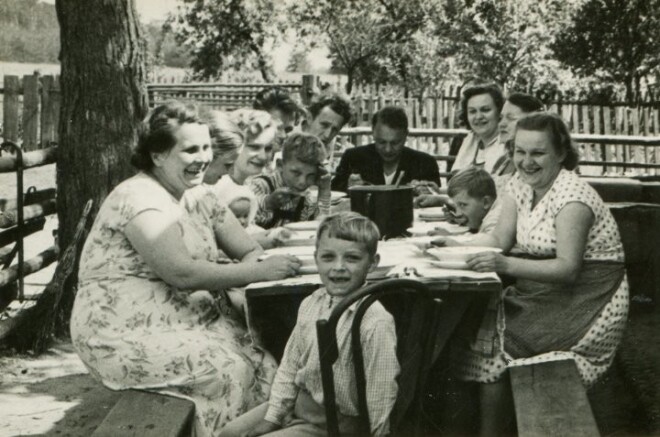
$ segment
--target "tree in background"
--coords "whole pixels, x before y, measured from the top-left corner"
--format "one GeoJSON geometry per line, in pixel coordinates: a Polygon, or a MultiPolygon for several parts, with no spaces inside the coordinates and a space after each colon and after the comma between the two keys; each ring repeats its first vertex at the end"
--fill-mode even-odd
{"type": "Polygon", "coordinates": [[[346,92],[350,93],[356,81],[374,82],[376,59],[387,54],[396,44],[402,44],[411,39],[416,30],[422,25],[425,17],[424,6],[427,2],[420,0],[411,0],[404,2],[393,0],[305,0],[292,3],[287,12],[291,25],[304,40],[318,42],[319,38],[329,49],[334,66],[347,75],[346,92]]]}
{"type": "Polygon", "coordinates": [[[59,51],[59,29],[54,7],[46,3],[42,3],[37,0],[0,0],[0,60],[7,61],[40,63],[57,62],[59,51]]]}
{"type": "Polygon", "coordinates": [[[556,57],[581,76],[594,75],[603,79],[618,82],[626,86],[626,100],[632,100],[634,96],[639,95],[641,79],[654,71],[660,63],[660,0],[589,0],[574,14],[572,23],[560,33],[552,48],[556,57]]]}
{"type": "Polygon", "coordinates": [[[506,0],[448,0],[440,16],[433,20],[446,45],[445,51],[453,56],[455,63],[455,72],[463,81],[478,77],[495,82],[505,87],[522,89],[531,88],[540,81],[556,81],[554,73],[558,66],[553,60],[550,46],[559,28],[566,22],[568,15],[578,0],[569,1],[559,0],[520,1],[506,0]]]}
{"type": "Polygon", "coordinates": [[[277,22],[278,12],[274,0],[184,0],[178,11],[168,22],[174,30],[177,41],[189,47],[192,57],[191,66],[196,77],[205,79],[217,77],[226,69],[238,69],[253,68],[258,70],[265,81],[270,82],[273,76],[272,63],[269,46],[282,34],[277,22]]]}
{"type": "MultiPolygon", "coordinates": [[[[66,248],[71,240],[78,220],[88,199],[94,199],[95,212],[108,193],[120,182],[132,173],[130,162],[131,150],[137,140],[138,125],[147,113],[146,77],[144,62],[144,44],[133,0],[117,0],[110,2],[97,2],[91,8],[88,0],[56,0],[56,9],[61,31],[61,100],[57,170],[59,238],[60,247],[66,248]]],[[[58,333],[66,333],[74,294],[70,283],[61,302],[61,323],[58,333]]]]}
{"type": "Polygon", "coordinates": [[[188,50],[176,42],[175,36],[169,23],[151,23],[144,26],[147,45],[147,60],[148,66],[165,66],[179,68],[188,68],[192,58],[188,50]]]}

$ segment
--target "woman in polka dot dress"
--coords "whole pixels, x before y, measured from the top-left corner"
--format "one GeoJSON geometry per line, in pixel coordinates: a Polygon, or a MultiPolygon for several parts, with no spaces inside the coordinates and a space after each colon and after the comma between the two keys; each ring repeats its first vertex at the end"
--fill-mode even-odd
{"type": "Polygon", "coordinates": [[[496,231],[479,243],[502,248],[505,253],[516,244],[525,256],[515,257],[489,252],[475,255],[468,263],[475,271],[493,271],[515,277],[516,284],[505,289],[498,312],[497,335],[494,351],[479,350],[475,345],[457,348],[455,368],[460,379],[481,382],[482,430],[496,431],[504,427],[511,416],[510,391],[504,377],[508,367],[553,360],[574,359],[584,384],[590,385],[607,370],[612,361],[626,323],[628,306],[628,287],[625,275],[623,250],[617,226],[609,210],[597,193],[573,172],[578,163],[578,154],[571,141],[567,127],[558,115],[538,112],[518,120],[515,138],[514,163],[518,172],[508,185],[510,197],[506,197],[496,231]]]}

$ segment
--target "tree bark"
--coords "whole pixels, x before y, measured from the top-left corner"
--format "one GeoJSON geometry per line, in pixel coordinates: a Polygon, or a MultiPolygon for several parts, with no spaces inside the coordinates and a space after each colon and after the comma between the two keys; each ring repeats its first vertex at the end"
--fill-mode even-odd
{"type": "MultiPolygon", "coordinates": [[[[59,130],[60,143],[57,162],[59,244],[63,249],[69,245],[86,202],[90,199],[94,200],[93,217],[107,194],[120,182],[132,173],[130,162],[131,149],[136,142],[139,122],[146,114],[148,107],[147,102],[144,40],[133,0],[56,0],[56,10],[60,28],[61,50],[61,108],[59,130]]],[[[77,266],[58,308],[60,315],[55,334],[67,333],[77,274],[77,266]]]]}

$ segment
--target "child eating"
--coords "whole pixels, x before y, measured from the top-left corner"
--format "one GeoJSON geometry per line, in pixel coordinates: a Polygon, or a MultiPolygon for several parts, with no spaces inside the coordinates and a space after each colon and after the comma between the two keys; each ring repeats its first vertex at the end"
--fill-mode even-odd
{"type": "MultiPolygon", "coordinates": [[[[455,206],[457,212],[467,220],[467,225],[471,232],[481,234],[490,234],[495,228],[501,212],[501,204],[498,200],[495,182],[487,171],[478,167],[469,167],[459,172],[451,178],[448,184],[448,194],[455,206]]],[[[441,240],[436,240],[433,244],[451,246],[462,245],[454,239],[448,238],[441,240]]],[[[470,240],[470,245],[474,245],[474,240],[470,240]]],[[[434,230],[430,235],[434,235],[434,230]]]]}
{"type": "Polygon", "coordinates": [[[311,185],[315,184],[323,172],[322,165],[325,159],[325,150],[322,142],[316,137],[310,134],[299,132],[288,136],[283,145],[282,158],[276,164],[276,169],[273,174],[256,176],[252,181],[250,187],[257,199],[258,208],[256,216],[256,223],[263,228],[268,229],[292,222],[311,220],[316,216],[318,211],[317,202],[308,189],[311,185]]]}
{"type": "MultiPolygon", "coordinates": [[[[296,325],[289,339],[279,368],[272,386],[269,401],[251,410],[228,424],[221,432],[221,436],[250,436],[327,435],[316,327],[317,320],[327,319],[340,299],[364,286],[367,274],[378,265],[377,243],[379,239],[378,229],[371,220],[353,212],[344,212],[324,218],[317,231],[315,260],[324,286],[305,299],[300,306],[296,325]]],[[[389,434],[389,416],[397,396],[396,378],[399,372],[399,365],[396,356],[396,335],[393,317],[377,301],[366,311],[361,326],[361,338],[365,360],[367,402],[372,436],[389,434]]],[[[337,326],[339,357],[334,366],[336,397],[340,433],[354,434],[358,432],[358,403],[351,348],[350,331],[355,311],[354,306],[342,316],[337,326]]]]}

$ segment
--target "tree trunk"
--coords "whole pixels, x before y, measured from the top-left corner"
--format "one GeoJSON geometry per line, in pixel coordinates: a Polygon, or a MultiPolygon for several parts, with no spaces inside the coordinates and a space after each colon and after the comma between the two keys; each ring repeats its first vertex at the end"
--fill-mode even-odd
{"type": "MultiPolygon", "coordinates": [[[[139,121],[143,119],[148,109],[147,101],[144,41],[133,0],[56,0],[56,10],[61,32],[61,91],[62,95],[59,131],[60,142],[57,165],[58,209],[59,228],[58,235],[60,248],[66,248],[73,237],[76,225],[88,200],[94,199],[93,217],[107,194],[120,182],[132,173],[130,162],[131,149],[136,142],[139,121]]],[[[73,301],[77,270],[77,266],[58,308],[60,315],[55,334],[68,334],[68,322],[73,301]]]]}
{"type": "Polygon", "coordinates": [[[346,94],[350,95],[352,91],[353,87],[354,77],[354,68],[348,68],[346,69],[347,81],[345,86],[346,94]]]}

